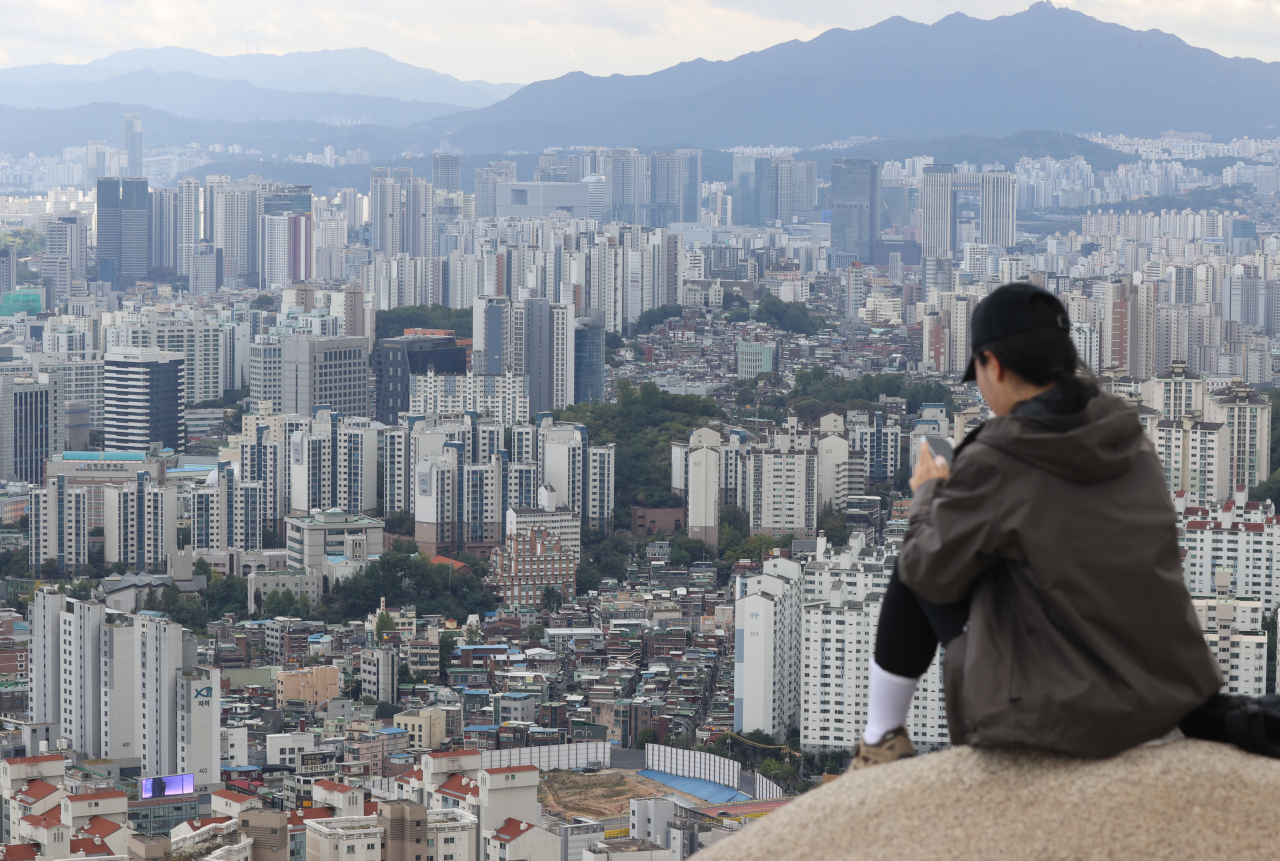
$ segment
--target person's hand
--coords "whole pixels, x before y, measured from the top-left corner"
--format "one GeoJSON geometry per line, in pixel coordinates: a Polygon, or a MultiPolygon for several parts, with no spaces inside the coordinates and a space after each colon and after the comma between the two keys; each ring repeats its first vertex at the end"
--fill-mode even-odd
{"type": "Polygon", "coordinates": [[[939,455],[934,454],[926,438],[920,441],[920,453],[912,475],[909,481],[910,488],[914,492],[925,482],[935,479],[948,479],[950,472],[946,459],[939,455]]]}

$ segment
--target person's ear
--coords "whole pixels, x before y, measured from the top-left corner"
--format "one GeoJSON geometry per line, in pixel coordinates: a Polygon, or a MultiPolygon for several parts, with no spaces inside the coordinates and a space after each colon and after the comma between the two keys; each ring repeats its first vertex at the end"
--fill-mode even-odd
{"type": "Polygon", "coordinates": [[[988,373],[995,382],[1002,383],[1004,380],[1005,369],[994,354],[989,351],[983,351],[988,369],[988,373]]]}

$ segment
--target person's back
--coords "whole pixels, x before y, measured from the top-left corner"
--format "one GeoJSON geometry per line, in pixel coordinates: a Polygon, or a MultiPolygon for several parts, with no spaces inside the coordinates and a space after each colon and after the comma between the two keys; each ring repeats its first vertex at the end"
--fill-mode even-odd
{"type": "Polygon", "coordinates": [[[1175,519],[1159,460],[1143,433],[1134,407],[1110,395],[1098,394],[1078,413],[1062,415],[1013,413],[990,420],[966,443],[949,480],[927,484],[912,505],[912,533],[899,558],[899,576],[906,585],[931,602],[948,605],[970,595],[968,629],[948,644],[946,657],[949,725],[953,743],[1022,744],[1090,756],[1113,754],[1166,733],[1218,689],[1222,681],[1200,631],[1183,579],[1175,519]]]}

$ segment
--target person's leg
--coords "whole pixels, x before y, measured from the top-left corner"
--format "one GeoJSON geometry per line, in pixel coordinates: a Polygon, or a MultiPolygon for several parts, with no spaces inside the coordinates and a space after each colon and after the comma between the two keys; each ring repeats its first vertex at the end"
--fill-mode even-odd
{"type": "Polygon", "coordinates": [[[944,645],[964,630],[968,617],[968,601],[950,605],[935,605],[924,599],[900,581],[895,568],[883,597],[869,682],[867,722],[863,740],[870,745],[878,744],[887,733],[905,724],[918,680],[929,668],[940,642],[944,645]]]}

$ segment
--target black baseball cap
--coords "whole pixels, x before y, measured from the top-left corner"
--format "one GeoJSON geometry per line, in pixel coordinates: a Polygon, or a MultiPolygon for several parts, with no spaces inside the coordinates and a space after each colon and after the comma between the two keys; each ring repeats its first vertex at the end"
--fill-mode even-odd
{"type": "MultiPolygon", "coordinates": [[[[986,346],[1009,337],[1039,330],[1055,330],[1066,333],[1070,331],[1069,317],[1064,307],[1055,295],[1030,283],[1016,282],[1000,286],[977,305],[970,323],[972,355],[986,346]]],[[[967,382],[976,379],[975,360],[971,354],[963,380],[967,382]]]]}

